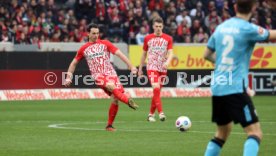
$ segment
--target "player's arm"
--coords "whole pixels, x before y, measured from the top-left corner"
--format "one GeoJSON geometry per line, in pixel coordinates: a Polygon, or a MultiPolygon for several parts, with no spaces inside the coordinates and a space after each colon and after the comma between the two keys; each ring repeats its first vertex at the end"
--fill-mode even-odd
{"type": "Polygon", "coordinates": [[[167,69],[173,57],[173,40],[171,36],[169,40],[168,39],[167,51],[168,51],[167,55],[167,59],[165,63],[163,64],[163,68],[166,68],[167,69]]]}
{"type": "Polygon", "coordinates": [[[269,30],[269,38],[267,39],[272,40],[276,40],[276,30],[269,30]]]}
{"type": "Polygon", "coordinates": [[[67,87],[69,87],[70,86],[72,82],[73,74],[77,65],[79,61],[78,60],[74,58],[70,64],[68,69],[67,72],[66,79],[65,80],[65,84],[63,84],[67,87]]]}
{"type": "Polygon", "coordinates": [[[145,63],[145,62],[147,55],[147,51],[143,50],[142,56],[141,57],[140,64],[138,72],[138,76],[139,76],[143,75],[143,71],[142,70],[143,66],[145,63]]]}
{"type": "Polygon", "coordinates": [[[117,49],[119,50],[116,50],[114,54],[118,57],[124,62],[125,62],[133,74],[136,74],[137,72],[137,71],[136,67],[132,65],[128,58],[120,51],[122,50],[117,49]]]}
{"type": "Polygon", "coordinates": [[[167,61],[164,63],[163,67],[167,69],[169,66],[174,54],[173,53],[173,49],[169,49],[168,52],[168,56],[167,61]]]}
{"type": "Polygon", "coordinates": [[[208,46],[205,50],[204,55],[203,57],[205,57],[203,58],[213,63],[215,63],[216,57],[215,51],[214,53],[210,48],[209,50],[208,46]]]}

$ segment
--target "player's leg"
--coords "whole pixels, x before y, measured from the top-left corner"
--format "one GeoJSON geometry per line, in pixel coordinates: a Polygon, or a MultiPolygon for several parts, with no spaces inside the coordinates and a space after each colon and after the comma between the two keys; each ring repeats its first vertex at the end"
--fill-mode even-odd
{"type": "Polygon", "coordinates": [[[161,121],[165,121],[166,119],[166,117],[163,111],[163,107],[161,97],[161,93],[160,95],[162,87],[164,82],[166,78],[167,73],[165,72],[159,72],[158,78],[158,82],[160,90],[158,97],[159,101],[160,101],[158,106],[157,104],[156,106],[159,113],[159,118],[161,121]]]}
{"type": "Polygon", "coordinates": [[[217,126],[217,130],[215,135],[214,138],[210,140],[208,144],[205,152],[205,156],[219,156],[221,150],[228,137],[230,134],[232,127],[232,122],[229,123],[225,125],[219,125],[217,126]]]}
{"type": "Polygon", "coordinates": [[[213,139],[210,140],[208,144],[205,152],[205,156],[218,156],[221,150],[231,131],[232,127],[232,120],[229,113],[228,112],[227,107],[228,103],[226,102],[227,100],[224,96],[220,97],[221,96],[213,96],[212,99],[212,121],[216,123],[217,125],[217,130],[213,139]]]}
{"type": "Polygon", "coordinates": [[[118,100],[116,99],[112,96],[112,101],[109,109],[108,118],[108,122],[106,128],[107,131],[113,131],[117,130],[113,127],[113,123],[116,117],[118,110],[119,106],[118,104],[118,100]]]}
{"type": "Polygon", "coordinates": [[[244,130],[247,134],[248,137],[244,144],[244,156],[257,156],[259,147],[259,144],[262,138],[262,133],[259,122],[258,117],[256,113],[256,111],[252,101],[248,94],[247,93],[245,88],[243,93],[235,94],[228,96],[232,97],[227,100],[233,109],[229,110],[235,123],[240,123],[244,129],[244,130]]]}
{"type": "MultiPolygon", "coordinates": [[[[148,79],[153,88],[154,82],[155,84],[156,79],[155,76],[156,78],[156,72],[154,71],[148,70],[147,73],[148,79]]],[[[149,115],[150,116],[154,116],[154,115],[156,108],[154,96],[153,96],[151,102],[150,110],[149,115]]],[[[154,95],[154,91],[153,94],[154,95]]]]}
{"type": "Polygon", "coordinates": [[[114,97],[115,98],[122,102],[126,104],[131,108],[135,110],[138,109],[139,106],[137,105],[133,99],[128,97],[124,92],[123,86],[121,84],[118,78],[119,77],[115,77],[114,76],[113,81],[110,81],[106,82],[105,89],[111,93],[114,97]]]}
{"type": "Polygon", "coordinates": [[[246,156],[256,156],[258,155],[259,147],[260,142],[262,138],[262,133],[261,128],[258,117],[256,113],[256,111],[252,101],[248,94],[245,92],[242,94],[240,94],[238,95],[241,102],[240,101],[240,106],[241,106],[239,115],[237,115],[235,120],[241,124],[247,134],[248,137],[244,144],[244,150],[243,155],[246,156]]]}
{"type": "Polygon", "coordinates": [[[161,88],[159,78],[160,77],[159,72],[155,71],[148,70],[147,72],[149,80],[153,89],[153,94],[152,101],[150,109],[150,112],[148,118],[149,122],[151,117],[152,118],[154,117],[154,113],[157,108],[159,115],[161,121],[165,121],[166,117],[163,112],[162,107],[161,99],[160,96],[161,88]]]}
{"type": "Polygon", "coordinates": [[[122,102],[126,104],[131,108],[135,110],[139,107],[134,101],[134,100],[130,98],[125,94],[124,95],[124,90],[122,85],[121,85],[119,80],[117,76],[105,76],[101,75],[96,78],[96,85],[102,88],[109,96],[113,95],[114,97],[115,98],[122,102]]]}
{"type": "Polygon", "coordinates": [[[134,101],[134,100],[130,98],[125,94],[120,90],[122,89],[116,88],[116,87],[114,83],[107,83],[106,88],[109,92],[111,92],[114,97],[120,101],[126,104],[131,108],[135,110],[139,107],[134,101]]]}
{"type": "Polygon", "coordinates": [[[150,111],[150,112],[147,119],[149,122],[155,122],[156,121],[154,115],[156,108],[155,102],[153,97],[151,100],[150,111]]]}
{"type": "Polygon", "coordinates": [[[259,147],[260,142],[262,138],[262,133],[261,129],[260,124],[259,122],[252,124],[244,128],[244,130],[247,134],[248,137],[244,144],[244,149],[243,156],[256,156],[258,155],[259,147]]]}
{"type": "MultiPolygon", "coordinates": [[[[150,110],[148,115],[147,120],[150,122],[154,122],[156,121],[154,117],[155,115],[156,106],[155,104],[155,100],[154,95],[151,100],[150,110]]],[[[150,70],[147,70],[147,73],[148,79],[151,85],[154,83],[155,72],[150,70]]]]}

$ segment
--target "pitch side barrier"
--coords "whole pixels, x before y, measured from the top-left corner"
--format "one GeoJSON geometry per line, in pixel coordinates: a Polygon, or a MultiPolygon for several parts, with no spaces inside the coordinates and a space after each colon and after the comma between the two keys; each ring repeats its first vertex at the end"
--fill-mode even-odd
{"type": "MultiPolygon", "coordinates": [[[[0,53],[3,52],[72,52],[73,56],[74,56],[76,52],[84,43],[78,43],[72,42],[68,43],[62,42],[57,43],[49,42],[41,42],[39,45],[35,44],[28,45],[20,44],[15,44],[8,42],[6,43],[0,43],[0,53]]],[[[127,66],[121,61],[117,57],[113,57],[113,55],[111,55],[111,60],[117,68],[123,69],[127,69],[127,66]]],[[[114,45],[120,49],[127,57],[128,55],[128,45],[125,43],[114,43],[114,45]]],[[[68,58],[63,58],[66,59],[68,58]]]]}
{"type": "MultiPolygon", "coordinates": [[[[85,71],[77,71],[74,75],[73,84],[70,88],[66,88],[62,85],[65,78],[65,71],[59,70],[0,70],[0,101],[13,100],[35,100],[58,99],[87,99],[108,98],[104,92],[96,86],[94,82],[91,78],[89,72],[85,71]]],[[[162,97],[207,97],[211,96],[210,86],[212,70],[168,70],[168,76],[161,93],[162,97]]],[[[152,90],[146,77],[139,78],[136,76],[130,76],[128,70],[117,70],[118,75],[125,88],[125,90],[131,97],[140,98],[152,97],[152,90]]],[[[276,77],[276,70],[262,71],[255,70],[249,74],[250,80],[250,85],[254,88],[258,95],[273,95],[275,87],[271,86],[270,80],[276,77]]],[[[221,83],[224,83],[223,79],[221,83]]]]}

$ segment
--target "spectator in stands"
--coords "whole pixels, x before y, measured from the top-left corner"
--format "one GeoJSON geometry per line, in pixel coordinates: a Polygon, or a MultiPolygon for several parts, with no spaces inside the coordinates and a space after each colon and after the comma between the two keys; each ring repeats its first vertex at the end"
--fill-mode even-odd
{"type": "Polygon", "coordinates": [[[155,10],[155,6],[159,6],[162,11],[164,8],[164,0],[149,0],[148,7],[150,11],[151,11],[155,10]]]}
{"type": "Polygon", "coordinates": [[[184,10],[182,13],[176,16],[176,19],[175,19],[178,25],[182,23],[181,22],[185,19],[187,23],[187,27],[189,27],[190,28],[192,24],[192,21],[189,15],[188,14],[188,10],[184,10]]]}
{"type": "Polygon", "coordinates": [[[193,42],[196,43],[207,43],[209,37],[207,33],[205,33],[202,27],[200,27],[198,32],[197,32],[193,38],[193,42]]]}
{"type": "Polygon", "coordinates": [[[129,5],[128,4],[129,0],[119,0],[119,9],[121,12],[125,14],[125,12],[126,14],[129,9],[129,5]]]}
{"type": "Polygon", "coordinates": [[[154,11],[158,12],[159,16],[163,18],[167,17],[166,16],[164,9],[163,10],[158,2],[155,6],[155,7],[154,11]]]}
{"type": "Polygon", "coordinates": [[[109,27],[110,25],[108,32],[109,30],[109,36],[111,37],[118,36],[122,36],[123,32],[122,28],[121,27],[122,20],[120,15],[119,14],[119,10],[117,8],[113,8],[112,10],[111,8],[111,13],[109,15],[109,27]]]}
{"type": "Polygon", "coordinates": [[[229,1],[228,0],[224,0],[223,7],[223,9],[221,10],[226,11],[228,12],[230,16],[234,16],[235,14],[233,8],[233,4],[229,4],[229,1]]]}
{"type": "Polygon", "coordinates": [[[142,25],[145,29],[146,33],[149,33],[150,31],[150,27],[148,21],[149,20],[144,20],[142,23],[142,25]]]}
{"type": "Polygon", "coordinates": [[[191,29],[190,27],[191,36],[193,36],[198,32],[201,25],[200,21],[197,19],[196,18],[193,22],[191,29]]]}
{"type": "Polygon", "coordinates": [[[146,31],[145,27],[142,26],[140,29],[139,33],[136,34],[136,43],[139,45],[143,45],[145,36],[148,34],[146,31]]]}
{"type": "Polygon", "coordinates": [[[217,26],[215,23],[211,23],[211,24],[207,32],[210,36],[213,34],[217,26]]]}
{"type": "Polygon", "coordinates": [[[215,0],[216,5],[216,9],[220,12],[222,9],[223,11],[224,3],[226,1],[228,0],[216,0],[215,0]]]}
{"type": "MultiPolygon", "coordinates": [[[[166,17],[173,15],[176,15],[176,9],[175,2],[171,1],[170,1],[166,8],[166,12],[164,13],[166,13],[166,17]]],[[[162,18],[164,18],[163,16],[162,18]]]]}
{"type": "Polygon", "coordinates": [[[42,13],[45,13],[47,10],[47,8],[45,0],[39,0],[38,3],[38,5],[36,7],[36,14],[39,15],[42,13]]]}
{"type": "Polygon", "coordinates": [[[15,43],[18,44],[30,44],[31,43],[29,39],[25,34],[26,33],[21,33],[19,37],[18,38],[15,43]]]}
{"type": "Polygon", "coordinates": [[[271,18],[267,17],[266,20],[265,28],[268,29],[272,29],[271,18]]]}
{"type": "Polygon", "coordinates": [[[222,12],[222,18],[221,16],[222,22],[223,22],[231,17],[229,12],[228,11],[228,10],[223,9],[222,12]]]}
{"type": "Polygon", "coordinates": [[[99,1],[101,2],[97,2],[96,5],[96,17],[102,16],[100,17],[105,17],[106,13],[106,9],[104,3],[105,2],[99,1]]]}
{"type": "Polygon", "coordinates": [[[12,40],[11,34],[9,33],[7,28],[5,27],[3,27],[1,32],[0,33],[1,34],[0,37],[0,42],[11,42],[12,40]]]}
{"type": "Polygon", "coordinates": [[[211,1],[208,2],[208,7],[205,9],[207,9],[207,13],[210,14],[212,14],[210,13],[214,10],[216,10],[215,2],[211,0],[211,1]]]}
{"type": "Polygon", "coordinates": [[[94,12],[95,8],[94,10],[93,0],[76,0],[75,7],[76,18],[78,19],[85,18],[89,20],[89,21],[93,18],[91,17],[96,17],[94,16],[95,14],[94,12]]]}
{"type": "Polygon", "coordinates": [[[183,12],[184,10],[188,10],[186,6],[186,4],[187,3],[183,2],[187,0],[177,0],[176,3],[177,8],[176,6],[177,13],[183,12]]]}
{"type": "Polygon", "coordinates": [[[179,41],[177,31],[177,26],[176,22],[172,22],[170,25],[168,30],[170,30],[168,32],[169,36],[170,34],[173,39],[173,40],[177,41],[178,39],[179,41]]]}
{"type": "Polygon", "coordinates": [[[179,42],[180,42],[180,43],[185,41],[186,35],[190,35],[190,29],[187,27],[187,23],[185,19],[184,19],[181,24],[177,27],[177,36],[178,36],[176,41],[179,42]]]}
{"type": "Polygon", "coordinates": [[[142,7],[142,3],[141,0],[136,0],[135,2],[135,6],[133,10],[135,15],[136,14],[138,15],[138,19],[140,17],[144,18],[146,15],[146,13],[145,8],[142,7]]]}
{"type": "Polygon", "coordinates": [[[199,12],[200,16],[204,17],[204,12],[202,8],[202,2],[200,1],[198,1],[196,5],[196,8],[194,8],[190,11],[190,15],[193,19],[194,18],[198,15],[199,12]]]}
{"type": "Polygon", "coordinates": [[[215,8],[214,11],[213,9],[209,15],[205,17],[205,21],[204,22],[206,27],[210,27],[210,24],[213,23],[217,25],[218,25],[222,22],[221,17],[218,16],[217,11],[215,8]]]}
{"type": "Polygon", "coordinates": [[[135,33],[131,31],[132,32],[129,32],[128,40],[128,44],[137,44],[135,33]]]}
{"type": "Polygon", "coordinates": [[[190,35],[186,35],[185,38],[184,44],[185,43],[192,43],[191,40],[191,36],[190,35]]]}

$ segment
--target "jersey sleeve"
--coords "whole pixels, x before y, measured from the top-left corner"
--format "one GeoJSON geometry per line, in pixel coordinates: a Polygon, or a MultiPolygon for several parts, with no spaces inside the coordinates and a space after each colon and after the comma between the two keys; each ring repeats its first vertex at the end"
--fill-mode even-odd
{"type": "Polygon", "coordinates": [[[172,37],[169,37],[168,46],[167,45],[167,50],[173,49],[173,41],[172,37]]]}
{"type": "Polygon", "coordinates": [[[115,46],[114,46],[111,42],[106,40],[105,43],[107,47],[107,50],[113,54],[115,54],[115,52],[119,49],[115,46]]]}
{"type": "Polygon", "coordinates": [[[144,40],[143,49],[144,51],[148,51],[148,37],[146,36],[144,40]]]}
{"type": "Polygon", "coordinates": [[[251,24],[251,29],[249,31],[248,38],[252,41],[256,42],[260,41],[264,41],[268,40],[269,36],[269,32],[268,30],[254,24],[251,24]]]}
{"type": "Polygon", "coordinates": [[[215,52],[216,51],[215,46],[215,42],[214,33],[209,39],[207,45],[207,49],[208,47],[211,51],[215,52]]]}
{"type": "Polygon", "coordinates": [[[84,52],[85,46],[82,46],[77,52],[76,56],[75,57],[76,60],[81,61],[79,60],[83,59],[84,55],[84,52]]]}

